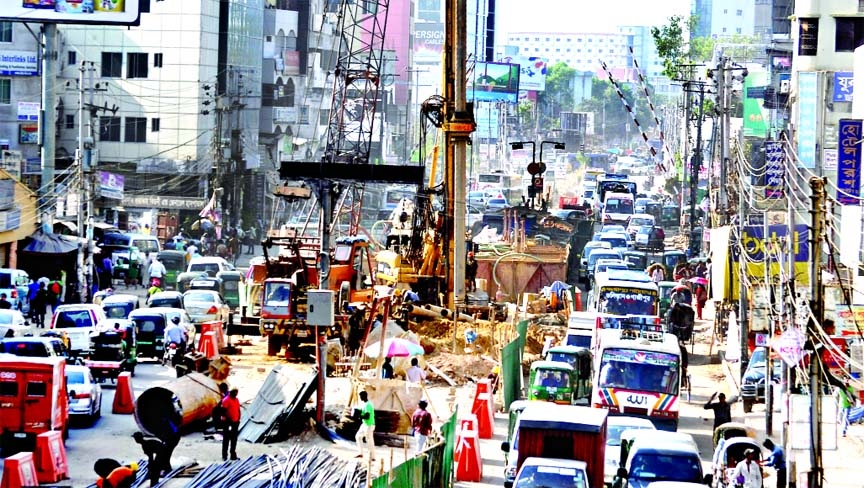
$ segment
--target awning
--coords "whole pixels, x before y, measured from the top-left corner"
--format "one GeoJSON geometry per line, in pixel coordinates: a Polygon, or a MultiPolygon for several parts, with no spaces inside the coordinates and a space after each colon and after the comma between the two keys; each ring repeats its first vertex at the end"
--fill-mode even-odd
{"type": "Polygon", "coordinates": [[[25,247],[21,251],[26,252],[46,254],[64,254],[78,250],[78,245],[74,242],[65,239],[61,236],[57,234],[47,234],[40,231],[29,236],[29,241],[25,247]]]}

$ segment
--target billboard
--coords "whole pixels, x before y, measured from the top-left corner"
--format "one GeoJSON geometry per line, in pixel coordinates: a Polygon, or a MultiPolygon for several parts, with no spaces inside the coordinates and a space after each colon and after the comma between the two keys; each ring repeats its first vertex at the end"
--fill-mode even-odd
{"type": "Polygon", "coordinates": [[[506,57],[501,60],[502,63],[520,64],[520,72],[519,89],[527,91],[545,91],[545,80],[547,72],[547,60],[539,57],[529,57],[516,56],[512,57],[506,57]]]}
{"type": "Polygon", "coordinates": [[[112,199],[123,200],[124,196],[124,176],[103,171],[99,171],[99,192],[102,197],[112,199]]]}
{"type": "Polygon", "coordinates": [[[756,92],[755,88],[760,88],[760,92],[764,92],[764,88],[767,83],[768,79],[766,72],[751,72],[744,80],[744,89],[746,94],[743,100],[743,128],[745,137],[752,137],[765,138],[768,131],[767,123],[767,112],[764,108],[763,96],[759,93],[754,97],[750,90],[756,92]]]}
{"type": "Polygon", "coordinates": [[[39,74],[39,59],[36,52],[6,51],[0,52],[0,75],[7,76],[35,76],[39,74]]]}
{"type": "Polygon", "coordinates": [[[436,22],[419,22],[414,24],[414,62],[435,63],[441,62],[445,35],[445,24],[436,22]]]}
{"type": "Polygon", "coordinates": [[[519,64],[499,63],[482,63],[478,62],[469,81],[467,96],[467,100],[516,103],[518,99],[520,72],[519,64]]]}
{"type": "Polygon", "coordinates": [[[815,72],[798,72],[798,98],[797,145],[800,166],[807,169],[814,169],[816,160],[818,111],[819,100],[817,87],[819,75],[815,72]]]}
{"type": "Polygon", "coordinates": [[[7,20],[23,22],[62,23],[85,24],[105,24],[134,25],[138,23],[140,6],[138,0],[0,0],[0,20],[7,20]]]}
{"type": "Polygon", "coordinates": [[[860,183],[862,158],[860,144],[862,140],[862,120],[842,119],[839,122],[839,136],[837,190],[837,200],[842,205],[859,205],[860,195],[860,183]]]}

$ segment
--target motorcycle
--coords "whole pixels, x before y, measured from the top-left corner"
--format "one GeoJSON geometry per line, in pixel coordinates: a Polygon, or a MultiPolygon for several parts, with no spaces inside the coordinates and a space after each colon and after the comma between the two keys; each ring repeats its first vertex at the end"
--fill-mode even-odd
{"type": "Polygon", "coordinates": [[[178,353],[178,344],[171,342],[164,350],[162,361],[163,366],[169,365],[174,366],[176,357],[178,353]]]}

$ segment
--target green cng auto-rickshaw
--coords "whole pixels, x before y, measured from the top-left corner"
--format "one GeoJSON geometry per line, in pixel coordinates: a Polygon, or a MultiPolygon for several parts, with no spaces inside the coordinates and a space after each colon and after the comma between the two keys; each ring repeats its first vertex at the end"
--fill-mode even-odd
{"type": "Polygon", "coordinates": [[[221,281],[221,290],[220,292],[225,301],[233,311],[238,310],[240,305],[240,289],[244,279],[243,274],[237,271],[220,271],[215,277],[221,281]]]}
{"type": "Polygon", "coordinates": [[[673,288],[679,284],[673,281],[662,281],[658,283],[659,293],[659,317],[665,317],[671,305],[671,296],[673,288]]]}
{"type": "Polygon", "coordinates": [[[194,272],[184,272],[178,275],[177,282],[177,291],[182,293],[189,290],[191,287],[191,283],[192,281],[204,278],[208,278],[208,275],[203,272],[198,271],[194,272]]]}
{"type": "Polygon", "coordinates": [[[137,356],[141,357],[162,359],[164,352],[164,333],[166,326],[166,319],[165,314],[151,309],[144,308],[134,311],[129,317],[135,327],[137,335],[137,356]]]}
{"type": "Polygon", "coordinates": [[[560,362],[546,361],[536,361],[531,365],[528,400],[548,401],[568,405],[572,403],[573,392],[572,387],[573,368],[568,364],[560,362]]]}
{"type": "Polygon", "coordinates": [[[571,376],[571,388],[573,392],[572,399],[572,404],[586,404],[590,403],[591,395],[591,389],[593,370],[593,356],[590,350],[586,348],[566,345],[552,347],[548,350],[545,357],[546,361],[559,362],[570,365],[573,370],[571,376]]]}
{"type": "Polygon", "coordinates": [[[158,259],[164,266],[166,270],[163,282],[163,289],[168,290],[176,290],[178,277],[186,270],[185,253],[181,251],[173,250],[164,250],[157,254],[158,259]]]}

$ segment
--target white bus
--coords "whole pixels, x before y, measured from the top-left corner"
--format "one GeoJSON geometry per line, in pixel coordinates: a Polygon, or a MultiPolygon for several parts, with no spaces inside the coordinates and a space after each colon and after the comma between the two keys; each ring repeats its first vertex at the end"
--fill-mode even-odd
{"type": "Polygon", "coordinates": [[[659,291],[657,286],[645,272],[614,270],[600,274],[594,277],[594,287],[590,293],[588,310],[603,313],[615,315],[627,315],[656,316],[658,312],[659,291]]]}

